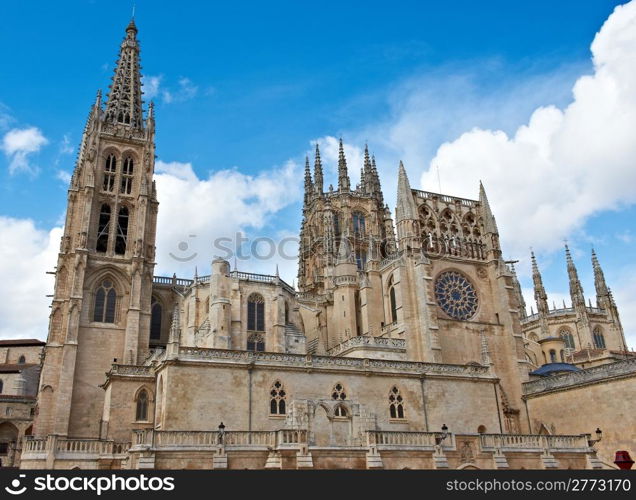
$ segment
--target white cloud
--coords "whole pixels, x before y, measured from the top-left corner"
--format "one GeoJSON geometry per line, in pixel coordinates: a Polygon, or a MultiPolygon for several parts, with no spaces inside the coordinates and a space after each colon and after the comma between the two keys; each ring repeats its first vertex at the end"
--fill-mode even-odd
{"type": "Polygon", "coordinates": [[[533,112],[528,124],[520,127],[511,136],[500,130],[472,129],[455,140],[442,145],[421,179],[422,185],[429,187],[438,185],[434,166],[439,166],[444,180],[445,192],[472,198],[476,196],[478,181],[483,180],[499,225],[505,251],[517,256],[526,255],[529,245],[540,251],[551,251],[562,246],[562,238],[581,228],[588,217],[601,211],[636,202],[636,180],[634,131],[636,127],[636,101],[633,96],[636,85],[636,2],[616,8],[596,36],[591,46],[594,68],[593,74],[579,77],[573,89],[573,102],[563,109],[553,106],[540,107],[533,112]]]}
{"type": "Polygon", "coordinates": [[[160,90],[161,82],[163,78],[163,75],[154,76],[148,75],[144,75],[142,78],[142,88],[145,98],[152,99],[158,95],[160,90]]]}
{"type": "Polygon", "coordinates": [[[636,267],[632,266],[622,270],[619,280],[615,285],[611,287],[617,305],[624,330],[628,347],[633,350],[636,349],[636,300],[633,299],[636,297],[636,267]]]}
{"type": "Polygon", "coordinates": [[[0,316],[3,320],[0,324],[0,338],[33,338],[46,339],[51,299],[45,296],[53,291],[53,278],[44,272],[54,270],[62,229],[58,227],[48,231],[43,231],[36,228],[32,220],[18,219],[0,216],[0,232],[3,236],[0,240],[0,274],[3,278],[0,282],[0,316]]]}
{"type": "MultiPolygon", "coordinates": [[[[191,275],[196,264],[200,270],[209,268],[209,264],[214,255],[226,256],[224,251],[214,246],[213,242],[219,238],[230,238],[231,242],[220,242],[223,247],[233,246],[238,232],[247,232],[252,239],[263,235],[272,236],[274,232],[267,226],[272,216],[288,205],[297,202],[302,194],[302,171],[294,162],[290,161],[283,166],[254,175],[246,175],[235,169],[210,172],[207,178],[199,178],[189,163],[158,161],[155,168],[158,196],[161,203],[158,220],[157,239],[157,272],[191,275]]],[[[264,272],[272,273],[276,259],[273,255],[269,263],[255,261],[241,262],[240,267],[258,268],[264,272]]]]}
{"type": "Polygon", "coordinates": [[[74,148],[71,144],[70,142],[70,138],[68,134],[64,134],[62,141],[59,148],[59,153],[63,155],[69,155],[73,154],[74,150],[74,148]]]}
{"type": "MultiPolygon", "coordinates": [[[[189,78],[185,77],[179,78],[176,89],[167,87],[163,84],[164,79],[164,75],[153,76],[147,75],[142,78],[143,91],[145,98],[150,99],[160,97],[163,102],[167,104],[187,101],[193,98],[198,94],[199,88],[189,78]]],[[[206,90],[207,94],[211,88],[206,90]]]]}
{"type": "Polygon", "coordinates": [[[70,184],[71,179],[72,175],[70,172],[63,170],[58,170],[56,173],[56,178],[66,185],[70,184]]]}
{"type": "Polygon", "coordinates": [[[20,171],[30,173],[35,173],[37,168],[29,164],[29,156],[34,153],[37,153],[48,141],[37,127],[30,127],[23,129],[12,129],[4,135],[0,148],[9,159],[9,172],[13,174],[20,171]]]}

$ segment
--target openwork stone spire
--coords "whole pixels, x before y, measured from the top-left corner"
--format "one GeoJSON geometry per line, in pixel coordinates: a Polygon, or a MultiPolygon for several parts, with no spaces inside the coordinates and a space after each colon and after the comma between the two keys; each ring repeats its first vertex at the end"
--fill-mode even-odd
{"type": "Polygon", "coordinates": [[[485,232],[488,233],[498,234],[498,229],[496,223],[495,218],[493,214],[482,182],[480,180],[480,187],[479,198],[480,204],[482,208],[483,213],[484,227],[485,232]]]}
{"type": "Polygon", "coordinates": [[[592,260],[594,275],[595,288],[598,302],[602,302],[602,298],[609,297],[609,289],[606,283],[603,271],[601,267],[594,249],[592,249],[592,260]]]}
{"type": "Polygon", "coordinates": [[[517,276],[515,266],[513,261],[510,265],[510,269],[512,273],[513,277],[513,285],[515,289],[519,303],[520,317],[525,319],[527,316],[525,299],[524,299],[520,283],[517,276]]]}
{"type": "Polygon", "coordinates": [[[316,142],[315,158],[314,169],[314,185],[316,193],[320,196],[323,192],[323,173],[321,160],[319,146],[316,142]]]}
{"type": "Polygon", "coordinates": [[[339,176],[338,181],[338,187],[339,191],[350,191],[350,182],[344,150],[342,137],[339,142],[339,149],[338,172],[339,176]]]}
{"type": "Polygon", "coordinates": [[[401,160],[399,165],[398,182],[397,203],[396,212],[396,221],[399,222],[403,220],[411,220],[416,219],[417,208],[416,208],[407,174],[402,162],[401,160]]]}
{"type": "Polygon", "coordinates": [[[304,179],[304,187],[305,191],[304,196],[304,203],[306,207],[311,200],[313,189],[313,185],[311,176],[309,159],[310,158],[306,157],[304,179]]]}
{"type": "Polygon", "coordinates": [[[572,258],[567,244],[566,243],[565,248],[569,281],[570,292],[572,303],[574,307],[581,306],[585,309],[585,303],[583,289],[578,276],[578,273],[572,258]]]}
{"type": "Polygon", "coordinates": [[[534,292],[535,300],[537,305],[537,309],[540,315],[544,316],[548,314],[549,310],[547,299],[547,295],[543,284],[542,279],[537,263],[534,252],[531,252],[532,268],[532,275],[534,287],[534,292]]]}
{"type": "Polygon", "coordinates": [[[127,125],[133,128],[143,129],[141,80],[139,58],[139,44],[136,37],[138,31],[132,19],[126,29],[126,36],[122,43],[112,83],[109,87],[110,91],[106,105],[106,123],[127,125]]]}

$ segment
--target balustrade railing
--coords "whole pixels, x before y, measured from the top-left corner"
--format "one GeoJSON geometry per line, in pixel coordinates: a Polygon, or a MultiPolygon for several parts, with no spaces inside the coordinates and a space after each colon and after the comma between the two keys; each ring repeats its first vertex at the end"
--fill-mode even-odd
{"type": "Polygon", "coordinates": [[[447,446],[452,444],[452,434],[447,434],[446,439],[442,440],[443,434],[435,432],[395,431],[381,431],[373,430],[367,432],[367,444],[382,447],[409,447],[433,449],[438,442],[447,446]]]}
{"type": "Polygon", "coordinates": [[[23,458],[28,458],[28,454],[45,453],[53,451],[55,455],[82,455],[86,456],[121,455],[126,454],[130,446],[130,442],[123,442],[107,441],[96,439],[79,439],[59,438],[39,439],[26,436],[23,442],[23,458]]]}
{"type": "Polygon", "coordinates": [[[542,435],[500,434],[480,434],[480,440],[482,449],[521,450],[539,450],[548,449],[556,451],[570,450],[571,451],[587,451],[589,448],[588,439],[589,435],[542,435]]]}

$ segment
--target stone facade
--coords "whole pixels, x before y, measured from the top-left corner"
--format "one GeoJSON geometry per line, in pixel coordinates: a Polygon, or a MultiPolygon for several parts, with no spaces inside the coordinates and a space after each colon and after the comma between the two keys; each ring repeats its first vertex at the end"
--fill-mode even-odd
{"type": "Polygon", "coordinates": [[[21,444],[25,435],[31,435],[36,403],[36,396],[38,391],[40,371],[40,360],[44,342],[33,339],[0,340],[0,466],[9,467],[20,464],[21,444]]]}
{"type": "MultiPolygon", "coordinates": [[[[558,435],[535,429],[545,410],[524,391],[540,362],[527,340],[533,319],[527,317],[513,266],[502,260],[498,229],[483,186],[476,201],[411,189],[404,165],[400,164],[395,225],[383,197],[375,160],[366,153],[360,185],[351,187],[342,143],[338,165],[338,186],[325,189],[320,153],[317,148],[313,174],[307,161],[297,290],[275,275],[244,273],[220,258],[213,261],[211,274],[188,279],[153,276],[155,231],[158,203],[153,181],[154,123],[152,104],[144,120],[142,111],[137,30],[132,21],[127,29],[105,110],[100,95],[91,110],[70,188],[66,224],[56,272],[56,283],[33,437],[25,439],[22,468],[508,468],[601,467],[588,437],[595,427],[559,425],[558,435]]],[[[581,291],[575,290],[577,320],[582,333],[591,329],[581,291]]],[[[614,337],[621,333],[616,312],[614,337]]],[[[542,324],[548,324],[550,314],[544,310],[542,324]]],[[[599,305],[607,314],[613,302],[599,305]]]]}

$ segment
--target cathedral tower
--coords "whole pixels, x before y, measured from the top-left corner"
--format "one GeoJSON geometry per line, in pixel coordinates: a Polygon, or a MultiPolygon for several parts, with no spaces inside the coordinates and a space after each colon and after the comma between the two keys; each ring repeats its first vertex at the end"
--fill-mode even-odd
{"type": "Polygon", "coordinates": [[[145,120],[142,109],[142,97],[137,28],[132,20],[126,29],[106,103],[103,107],[100,93],[91,109],[83,135],[76,166],[70,184],[65,225],[56,271],[55,286],[34,431],[40,436],[52,433],[74,437],[99,437],[103,403],[103,391],[100,386],[113,361],[134,365],[142,363],[148,352],[151,292],[154,263],[156,221],[158,205],[153,178],[155,152],[153,107],[151,103],[145,120]]]}

